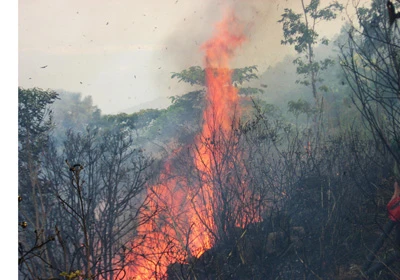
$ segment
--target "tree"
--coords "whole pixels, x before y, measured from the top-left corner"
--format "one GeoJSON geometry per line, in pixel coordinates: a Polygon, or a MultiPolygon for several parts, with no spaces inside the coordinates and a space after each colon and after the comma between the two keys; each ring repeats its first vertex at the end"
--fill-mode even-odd
{"type": "Polygon", "coordinates": [[[152,161],[136,143],[134,136],[126,126],[117,124],[103,128],[87,126],[84,132],[67,131],[63,147],[49,134],[54,125],[52,121],[52,111],[48,108],[58,96],[55,92],[36,89],[26,90],[19,88],[19,224],[21,228],[19,234],[19,274],[21,279],[55,279],[61,277],[68,279],[112,279],[118,275],[122,277],[126,268],[132,262],[130,256],[134,250],[132,243],[136,235],[136,228],[147,221],[138,215],[149,201],[143,192],[146,184],[150,177],[150,166],[152,161]]]}
{"type": "MultiPolygon", "coordinates": [[[[400,124],[400,105],[399,101],[400,95],[400,43],[399,30],[396,24],[392,24],[390,12],[386,6],[386,1],[378,1],[374,0],[369,8],[357,7],[357,15],[358,23],[350,26],[347,30],[348,37],[347,42],[341,45],[340,63],[352,90],[352,98],[353,102],[361,114],[366,129],[370,132],[372,145],[376,147],[378,154],[384,159],[387,167],[386,176],[396,181],[400,180],[398,169],[400,161],[400,153],[399,146],[400,136],[399,132],[400,124]]],[[[378,273],[398,278],[398,273],[394,267],[390,267],[390,271],[367,270],[363,272],[372,277],[378,273]]],[[[378,204],[386,190],[386,184],[377,187],[372,199],[378,204]]],[[[374,227],[384,231],[385,218],[375,222],[374,227]]],[[[400,251],[398,244],[392,244],[394,251],[400,251]]],[[[382,268],[389,265],[382,260],[382,268]]],[[[364,269],[368,269],[368,265],[364,265],[364,269]]],[[[382,211],[382,216],[387,211],[382,211]]],[[[373,245],[367,244],[368,248],[373,245]]]]}
{"type": "MultiPolygon", "coordinates": [[[[241,86],[245,83],[258,78],[256,72],[258,71],[257,66],[253,65],[242,68],[237,68],[232,70],[232,83],[235,87],[239,89],[239,94],[244,95],[254,94],[258,93],[262,93],[265,91],[259,88],[247,87],[245,88],[241,86]]],[[[173,73],[171,78],[177,78],[180,82],[182,81],[188,83],[193,86],[194,85],[199,85],[203,87],[206,85],[205,70],[198,66],[193,66],[186,70],[184,70],[179,73],[173,73]]]]}
{"type": "Polygon", "coordinates": [[[114,125],[125,126],[132,130],[139,130],[143,129],[147,127],[164,112],[164,109],[145,109],[132,114],[120,113],[116,115],[107,115],[103,116],[103,120],[104,119],[111,124],[109,125],[114,125]]]}
{"type": "Polygon", "coordinates": [[[48,108],[58,97],[57,93],[51,90],[45,91],[41,89],[37,88],[28,89],[18,88],[18,189],[21,199],[21,203],[19,203],[19,216],[20,224],[22,228],[19,232],[19,267],[22,275],[37,274],[50,276],[52,275],[44,264],[50,262],[49,255],[44,251],[51,238],[45,231],[46,219],[48,203],[47,198],[49,194],[48,190],[43,183],[43,176],[41,163],[43,159],[42,154],[47,148],[49,140],[49,134],[53,127],[52,116],[52,111],[48,108]],[[43,259],[44,263],[36,263],[31,261],[32,256],[37,256],[43,259]]]}
{"type": "Polygon", "coordinates": [[[386,7],[381,1],[373,1],[370,8],[359,8],[357,13],[360,25],[360,27],[352,26],[348,31],[348,43],[341,45],[341,66],[346,75],[347,80],[353,92],[352,99],[357,108],[361,113],[368,127],[376,138],[377,144],[382,145],[389,151],[397,165],[400,163],[400,154],[398,149],[400,142],[399,126],[400,116],[400,107],[399,103],[400,93],[400,39],[398,31],[394,26],[392,27],[389,22],[386,7]]]}
{"type": "Polygon", "coordinates": [[[122,126],[117,126],[111,129],[102,130],[87,128],[85,134],[69,132],[67,136],[62,154],[57,154],[55,148],[47,153],[45,165],[47,183],[52,192],[52,208],[47,222],[49,228],[56,228],[58,242],[61,246],[54,246],[49,250],[52,257],[52,268],[67,275],[79,271],[82,277],[90,279],[113,279],[118,276],[122,276],[129,263],[129,255],[133,253],[132,243],[136,236],[136,228],[146,221],[140,219],[139,214],[148,202],[146,197],[143,193],[145,185],[149,178],[149,167],[152,161],[144,155],[143,150],[136,146],[132,134],[122,126]],[[67,165],[62,166],[65,158],[68,158],[67,165]]]}
{"type": "Polygon", "coordinates": [[[303,79],[296,82],[307,86],[311,85],[314,100],[317,107],[321,106],[321,94],[318,92],[326,89],[322,85],[318,89],[317,85],[322,82],[320,72],[328,68],[334,61],[328,58],[318,61],[315,56],[314,46],[318,44],[328,45],[329,41],[327,38],[319,39],[319,35],[317,32],[317,26],[320,21],[329,21],[335,19],[338,12],[342,12],[343,6],[336,1],[323,8],[320,8],[320,0],[311,0],[307,6],[303,0],[301,0],[302,8],[302,13],[296,13],[291,9],[285,9],[279,22],[283,24],[283,34],[284,38],[280,43],[284,45],[288,44],[293,45],[297,53],[301,55],[292,62],[297,65],[297,74],[303,75],[303,79]]]}
{"type": "Polygon", "coordinates": [[[62,146],[62,143],[65,139],[66,132],[71,129],[77,132],[84,132],[88,125],[102,125],[101,110],[97,106],[93,105],[93,101],[91,96],[87,96],[83,97],[81,93],[73,93],[60,90],[59,89],[58,94],[59,99],[51,105],[51,109],[54,113],[54,119],[55,128],[53,132],[53,136],[57,141],[58,146],[62,146]]]}

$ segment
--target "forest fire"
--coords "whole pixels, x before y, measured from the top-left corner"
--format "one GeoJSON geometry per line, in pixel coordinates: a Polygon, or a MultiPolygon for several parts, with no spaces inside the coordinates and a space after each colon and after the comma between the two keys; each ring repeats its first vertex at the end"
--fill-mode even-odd
{"type": "MultiPolygon", "coordinates": [[[[138,228],[138,232],[142,237],[134,245],[134,251],[138,252],[133,258],[134,265],[128,273],[128,278],[137,279],[157,279],[165,277],[168,265],[178,262],[186,264],[191,257],[199,258],[206,250],[211,248],[218,237],[218,232],[226,227],[215,216],[215,205],[221,202],[211,178],[223,164],[222,151],[233,147],[235,141],[233,136],[238,124],[239,113],[238,102],[238,93],[231,80],[232,71],[229,67],[229,63],[235,51],[245,40],[243,33],[243,28],[233,13],[228,13],[221,22],[217,23],[215,35],[200,48],[205,52],[204,63],[207,89],[206,100],[206,107],[203,113],[203,126],[202,131],[195,139],[195,147],[190,154],[196,181],[176,175],[173,158],[169,159],[160,178],[160,184],[153,186],[149,192],[152,202],[148,210],[149,221],[138,228]]],[[[227,169],[235,167],[228,163],[224,168],[223,172],[228,173],[227,169]]],[[[226,174],[226,181],[233,180],[226,174]]],[[[180,151],[175,151],[175,155],[183,153],[180,151]]]]}
{"type": "MultiPolygon", "coordinates": [[[[243,279],[400,279],[400,28],[400,0],[378,1],[304,1],[228,0],[210,1],[140,1],[127,1],[123,4],[99,0],[94,11],[91,1],[63,1],[63,5],[49,5],[50,1],[20,1],[18,58],[18,165],[18,179],[7,190],[18,190],[18,219],[7,224],[18,225],[18,269],[3,270],[2,279],[180,280],[243,279]],[[57,21],[47,15],[57,15],[57,21]]],[[[16,264],[16,256],[6,260],[16,264]]]]}

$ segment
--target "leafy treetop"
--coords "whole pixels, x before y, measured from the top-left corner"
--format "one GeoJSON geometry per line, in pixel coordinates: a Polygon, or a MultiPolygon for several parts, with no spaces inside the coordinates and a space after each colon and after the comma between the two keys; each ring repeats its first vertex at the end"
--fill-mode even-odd
{"type": "MultiPolygon", "coordinates": [[[[248,87],[246,88],[241,88],[239,87],[245,83],[258,78],[258,75],[255,73],[258,71],[257,66],[253,65],[254,66],[250,66],[242,68],[237,68],[232,70],[232,83],[235,87],[239,88],[239,94],[247,95],[249,94],[262,93],[265,92],[261,89],[248,87]]],[[[191,85],[195,85],[206,86],[205,69],[203,69],[199,66],[193,66],[178,73],[173,72],[171,78],[177,78],[179,82],[183,81],[191,85]]]]}

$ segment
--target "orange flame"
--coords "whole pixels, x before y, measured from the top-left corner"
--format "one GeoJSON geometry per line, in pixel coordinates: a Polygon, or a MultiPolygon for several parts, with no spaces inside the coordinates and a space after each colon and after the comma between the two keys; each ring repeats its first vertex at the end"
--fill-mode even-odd
{"type": "Polygon", "coordinates": [[[127,273],[127,279],[158,279],[166,276],[167,266],[175,262],[186,263],[190,257],[198,257],[213,246],[217,229],[215,222],[213,204],[218,203],[213,186],[206,177],[212,175],[222,156],[216,149],[217,143],[228,134],[237,126],[238,102],[238,90],[232,85],[231,72],[229,63],[236,50],[245,40],[243,33],[243,27],[233,13],[229,13],[217,25],[215,35],[201,47],[205,54],[205,70],[207,90],[206,98],[207,102],[203,117],[204,121],[202,132],[196,139],[197,150],[193,158],[194,164],[199,172],[200,186],[194,187],[189,182],[175,178],[169,178],[174,172],[171,160],[168,161],[160,178],[161,183],[152,187],[148,194],[152,197],[152,203],[147,214],[157,213],[145,224],[138,227],[138,234],[143,237],[135,241],[134,248],[135,254],[131,260],[134,264],[127,273]]]}
{"type": "Polygon", "coordinates": [[[233,115],[237,108],[238,102],[238,98],[237,89],[232,85],[231,78],[232,71],[229,67],[229,63],[234,54],[234,52],[245,40],[243,33],[243,27],[232,12],[225,17],[223,21],[217,24],[217,32],[213,37],[201,47],[205,52],[205,66],[207,90],[207,98],[208,102],[207,107],[204,113],[204,118],[203,135],[211,137],[213,132],[217,131],[220,127],[225,132],[229,131],[231,127],[233,119],[233,115]]]}

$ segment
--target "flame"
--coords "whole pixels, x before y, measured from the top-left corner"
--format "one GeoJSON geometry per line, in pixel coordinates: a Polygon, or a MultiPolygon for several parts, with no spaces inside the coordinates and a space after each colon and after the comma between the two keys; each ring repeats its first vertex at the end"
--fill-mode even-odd
{"type": "Polygon", "coordinates": [[[207,91],[207,97],[208,103],[204,115],[203,135],[211,137],[213,133],[221,128],[224,132],[228,132],[231,127],[233,119],[233,114],[237,111],[238,99],[237,89],[232,84],[231,79],[232,71],[229,67],[229,63],[233,56],[235,51],[245,40],[243,33],[243,28],[239,21],[235,16],[233,12],[229,12],[221,22],[217,24],[216,33],[212,38],[201,47],[205,52],[205,59],[204,57],[207,91]]]}
{"type": "MultiPolygon", "coordinates": [[[[235,16],[233,12],[229,12],[217,25],[213,37],[200,47],[205,54],[204,61],[207,91],[206,96],[206,105],[203,115],[203,125],[201,133],[195,138],[195,147],[191,154],[197,177],[197,184],[188,181],[188,179],[172,175],[180,173],[174,170],[173,156],[166,162],[165,169],[160,177],[160,183],[152,187],[148,193],[152,201],[144,215],[149,215],[149,221],[138,228],[138,235],[143,237],[136,240],[134,246],[135,254],[130,259],[134,263],[127,272],[127,279],[157,279],[165,277],[168,265],[176,262],[187,263],[190,258],[200,256],[214,245],[221,226],[215,218],[215,205],[219,204],[221,198],[211,179],[221,166],[225,166],[223,172],[228,174],[234,163],[222,164],[225,148],[230,148],[226,141],[236,141],[232,136],[237,128],[239,116],[238,91],[232,84],[232,71],[230,67],[230,62],[236,51],[245,41],[243,25],[235,16]]],[[[243,187],[238,187],[242,199],[247,199],[243,187]]],[[[243,218],[241,222],[245,223],[251,220],[243,218]]],[[[234,180],[226,175],[226,181],[234,180]]],[[[183,152],[179,149],[174,156],[183,152]]],[[[241,181],[235,185],[243,185],[241,181]]]]}

